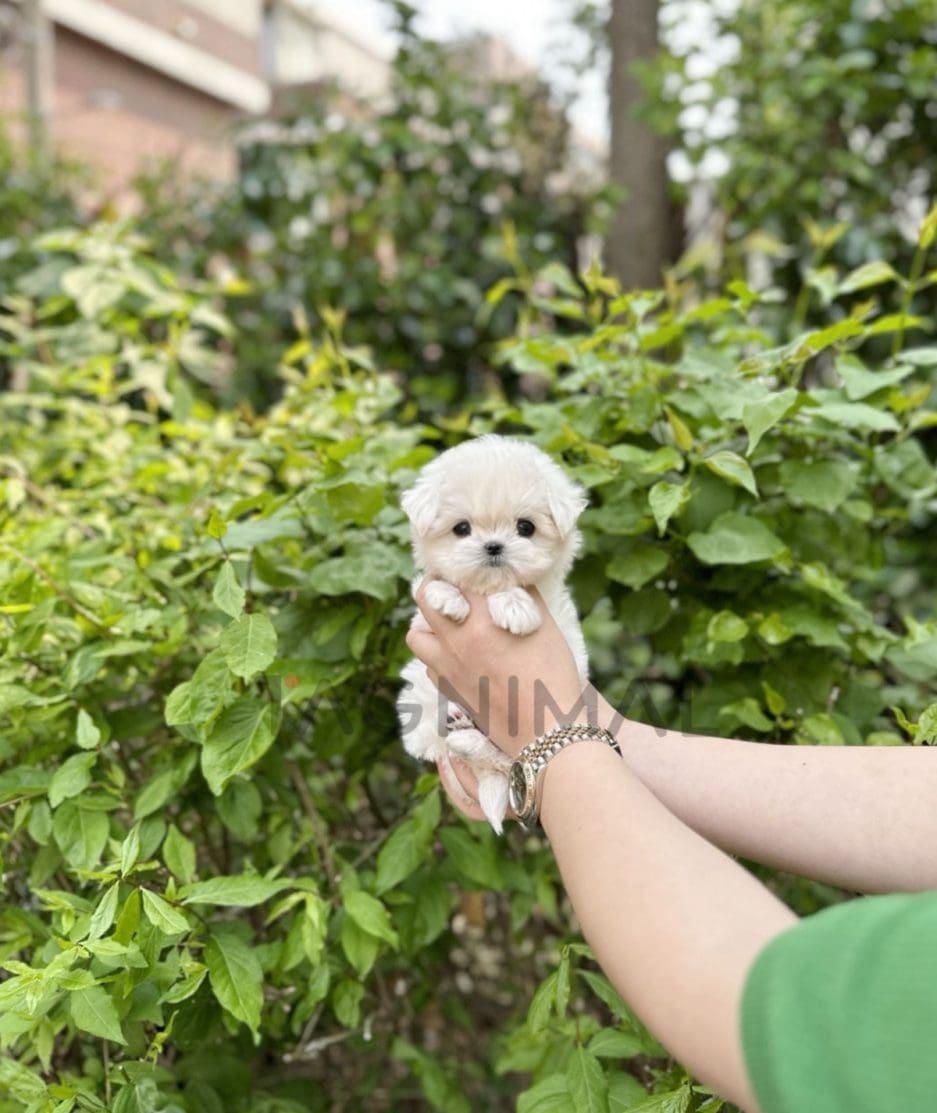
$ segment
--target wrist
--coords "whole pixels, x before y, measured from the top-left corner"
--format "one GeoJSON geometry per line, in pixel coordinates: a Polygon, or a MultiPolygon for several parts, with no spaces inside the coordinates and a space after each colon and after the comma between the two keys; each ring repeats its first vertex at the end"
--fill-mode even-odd
{"type": "Polygon", "coordinates": [[[553,836],[551,825],[558,807],[570,791],[577,792],[599,784],[605,785],[612,779],[630,773],[626,762],[609,746],[592,744],[565,748],[544,770],[539,788],[539,821],[549,839],[553,836]]]}
{"type": "Polygon", "coordinates": [[[621,753],[616,740],[608,730],[586,723],[562,724],[548,730],[524,747],[512,764],[509,774],[509,802],[516,817],[526,828],[534,825],[538,819],[544,778],[549,764],[563,751],[583,742],[597,742],[609,749],[621,760],[621,753]]]}

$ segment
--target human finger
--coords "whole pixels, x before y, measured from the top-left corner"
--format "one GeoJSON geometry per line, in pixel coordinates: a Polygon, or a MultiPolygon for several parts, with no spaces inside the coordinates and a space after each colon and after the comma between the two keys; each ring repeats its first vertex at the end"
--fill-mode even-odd
{"type": "Polygon", "coordinates": [[[477,783],[474,777],[461,762],[452,762],[447,756],[437,760],[437,767],[441,782],[453,806],[469,819],[484,820],[485,816],[472,792],[477,790],[477,783]]]}

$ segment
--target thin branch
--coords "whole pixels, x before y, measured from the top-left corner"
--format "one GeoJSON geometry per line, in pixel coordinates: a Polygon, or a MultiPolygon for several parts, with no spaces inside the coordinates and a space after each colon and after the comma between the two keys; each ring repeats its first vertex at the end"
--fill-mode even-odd
{"type": "Polygon", "coordinates": [[[311,827],[320,860],[334,890],[338,889],[338,876],[331,854],[328,831],[315,805],[302,772],[296,760],[287,760],[285,764],[311,827]]]}

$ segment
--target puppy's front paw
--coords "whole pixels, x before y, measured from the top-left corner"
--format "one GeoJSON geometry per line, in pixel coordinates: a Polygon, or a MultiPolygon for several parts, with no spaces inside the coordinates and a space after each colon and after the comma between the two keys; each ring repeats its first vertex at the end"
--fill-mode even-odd
{"type": "Polygon", "coordinates": [[[457,622],[462,622],[467,618],[470,612],[470,605],[468,601],[456,587],[443,580],[433,580],[427,586],[425,592],[425,598],[433,609],[457,622]]]}
{"type": "Polygon", "coordinates": [[[502,592],[494,593],[488,597],[489,612],[495,625],[516,635],[524,635],[532,633],[540,627],[542,620],[539,610],[528,592],[518,586],[502,592]]]}

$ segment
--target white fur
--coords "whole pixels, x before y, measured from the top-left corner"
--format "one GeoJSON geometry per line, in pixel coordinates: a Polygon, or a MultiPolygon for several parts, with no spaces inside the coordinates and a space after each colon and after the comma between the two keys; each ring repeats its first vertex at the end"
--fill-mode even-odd
{"type": "MultiPolygon", "coordinates": [[[[421,471],[414,486],[402,496],[402,505],[411,522],[415,561],[422,575],[438,577],[426,587],[428,605],[456,621],[463,622],[471,609],[460,588],[487,595],[488,609],[494,624],[519,636],[531,633],[541,625],[541,614],[525,586],[536,586],[571,648],[584,685],[588,669],[584,639],[565,579],[582,540],[574,524],[587,502],[583,492],[551,458],[533,444],[492,434],[463,443],[441,454],[421,471]],[[535,524],[532,537],[520,536],[516,523],[523,518],[535,524]],[[460,538],[452,529],[459,522],[468,522],[472,533],[460,538]],[[495,559],[485,546],[502,545],[502,552],[495,559]]],[[[507,773],[511,760],[476,728],[446,729],[449,706],[430,680],[422,663],[414,659],[402,670],[405,687],[397,702],[407,752],[430,762],[457,756],[473,770],[479,781],[479,803],[494,829],[500,833],[507,806],[507,773]]],[[[418,611],[413,625],[425,629],[426,623],[418,611]]]]}

